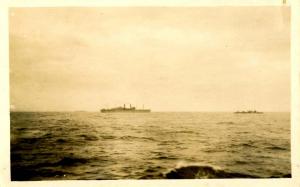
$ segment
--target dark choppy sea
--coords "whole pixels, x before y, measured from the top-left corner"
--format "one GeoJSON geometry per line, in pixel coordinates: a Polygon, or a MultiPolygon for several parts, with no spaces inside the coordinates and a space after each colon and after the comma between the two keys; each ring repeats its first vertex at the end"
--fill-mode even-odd
{"type": "Polygon", "coordinates": [[[72,112],[68,113],[44,112],[31,113],[27,112],[11,112],[11,174],[12,180],[55,180],[78,179],[153,179],[208,178],[248,178],[291,177],[290,146],[290,113],[238,114],[226,113],[112,113],[72,112]]]}

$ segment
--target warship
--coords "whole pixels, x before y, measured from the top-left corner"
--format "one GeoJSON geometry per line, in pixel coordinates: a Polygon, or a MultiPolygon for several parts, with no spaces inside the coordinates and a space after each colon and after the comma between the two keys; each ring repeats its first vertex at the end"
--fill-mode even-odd
{"type": "Polygon", "coordinates": [[[124,103],[123,107],[119,106],[121,107],[109,108],[111,109],[104,109],[106,108],[99,110],[103,113],[147,113],[152,111],[149,109],[144,109],[144,106],[143,109],[138,109],[135,107],[131,106],[131,103],[128,109],[124,103]]]}
{"type": "Polygon", "coordinates": [[[238,114],[261,114],[264,112],[259,112],[255,110],[251,111],[253,110],[250,110],[246,111],[237,111],[233,113],[238,114]]]}

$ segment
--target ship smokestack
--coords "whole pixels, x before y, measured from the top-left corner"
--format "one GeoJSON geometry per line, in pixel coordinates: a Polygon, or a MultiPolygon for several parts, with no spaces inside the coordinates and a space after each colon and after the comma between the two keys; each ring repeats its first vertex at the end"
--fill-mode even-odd
{"type": "Polygon", "coordinates": [[[131,105],[130,103],[130,108],[132,108],[131,105]]]}
{"type": "Polygon", "coordinates": [[[124,108],[125,110],[126,106],[124,103],[124,108]]]}

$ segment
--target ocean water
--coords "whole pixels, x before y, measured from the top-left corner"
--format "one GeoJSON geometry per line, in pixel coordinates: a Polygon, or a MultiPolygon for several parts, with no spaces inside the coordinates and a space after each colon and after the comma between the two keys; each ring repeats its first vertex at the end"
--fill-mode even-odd
{"type": "Polygon", "coordinates": [[[93,180],[110,179],[176,179],[211,178],[254,178],[291,177],[290,146],[290,113],[239,114],[227,113],[161,113],[157,112],[147,113],[111,113],[89,112],[38,112],[34,113],[26,112],[11,112],[11,174],[12,180],[54,180],[83,179],[93,180]]]}

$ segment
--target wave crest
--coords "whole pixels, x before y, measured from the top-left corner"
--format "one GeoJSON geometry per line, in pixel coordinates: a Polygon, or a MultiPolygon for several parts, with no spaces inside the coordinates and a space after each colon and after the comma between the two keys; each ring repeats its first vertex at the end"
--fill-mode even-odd
{"type": "MultiPolygon", "coordinates": [[[[155,170],[155,171],[148,172],[145,176],[141,177],[141,179],[211,179],[232,178],[263,178],[258,176],[244,173],[236,172],[231,172],[218,168],[206,165],[181,165],[177,167],[168,171],[169,172],[163,173],[159,172],[155,170]]],[[[283,174],[279,175],[274,175],[264,178],[286,178],[291,177],[291,174],[283,174]]]]}
{"type": "Polygon", "coordinates": [[[176,168],[172,170],[165,174],[166,179],[200,179],[219,178],[259,178],[258,176],[245,174],[241,173],[235,173],[227,172],[223,170],[216,169],[210,166],[204,166],[190,165],[192,166],[187,166],[176,168]]]}

